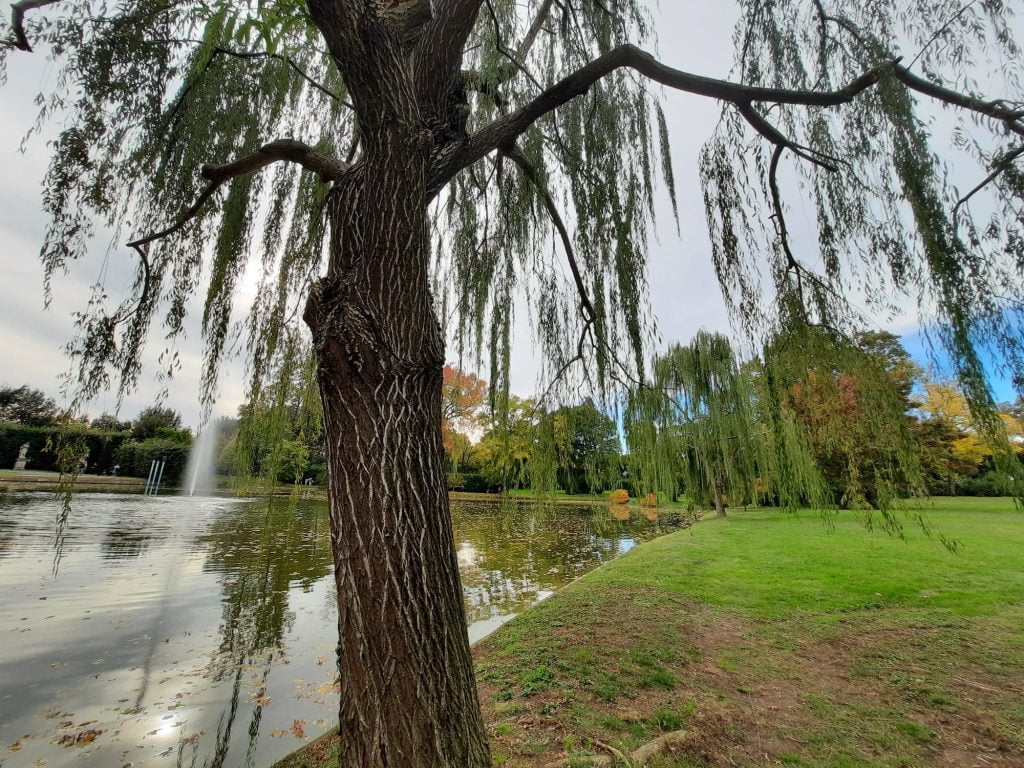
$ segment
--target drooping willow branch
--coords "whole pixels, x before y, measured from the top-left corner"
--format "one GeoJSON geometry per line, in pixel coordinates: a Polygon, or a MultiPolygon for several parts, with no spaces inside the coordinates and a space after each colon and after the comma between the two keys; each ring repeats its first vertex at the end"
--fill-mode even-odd
{"type": "Polygon", "coordinates": [[[586,288],[570,235],[558,208],[550,193],[536,169],[517,147],[513,146],[502,150],[502,153],[514,162],[535,188],[543,203],[554,226],[559,234],[580,300],[580,306],[584,314],[585,322],[591,326],[596,319],[597,314],[586,288]]]}
{"type": "MultiPolygon", "coordinates": [[[[892,71],[896,78],[908,88],[916,92],[926,95],[943,103],[962,108],[1003,122],[1007,130],[1024,137],[1024,125],[1021,121],[1024,116],[1024,110],[1013,109],[1002,99],[987,101],[954,90],[926,79],[914,73],[896,59],[892,71]]],[[[821,0],[814,0],[816,11],[822,24],[833,23],[847,33],[864,49],[870,50],[874,47],[865,33],[849,20],[843,17],[827,14],[821,0]]],[[[948,21],[940,31],[948,27],[955,19],[948,21]]]]}
{"type": "Polygon", "coordinates": [[[336,181],[352,166],[337,159],[320,153],[302,142],[292,139],[279,139],[264,145],[255,153],[221,165],[204,165],[199,173],[209,182],[192,205],[186,210],[169,227],[126,243],[139,254],[143,267],[143,285],[134,310],[116,318],[117,323],[128,318],[144,304],[148,297],[150,268],[146,247],[151,243],[176,233],[197,217],[205,205],[223,185],[235,178],[256,172],[275,162],[284,161],[295,163],[312,172],[317,173],[324,183],[336,181]]]}
{"type": "Polygon", "coordinates": [[[243,51],[237,51],[219,46],[212,48],[212,55],[225,55],[236,58],[246,59],[268,58],[284,63],[302,79],[315,89],[350,109],[354,109],[353,105],[341,98],[341,96],[313,78],[290,57],[266,51],[249,52],[243,51]]]}

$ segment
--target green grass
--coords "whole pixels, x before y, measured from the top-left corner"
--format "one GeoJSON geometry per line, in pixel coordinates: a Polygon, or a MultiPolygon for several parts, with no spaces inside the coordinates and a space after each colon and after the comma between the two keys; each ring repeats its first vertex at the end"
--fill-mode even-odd
{"type": "MultiPolygon", "coordinates": [[[[627,752],[669,730],[685,729],[693,736],[682,751],[656,759],[651,767],[793,765],[826,768],[923,768],[936,765],[972,766],[998,756],[1003,766],[1024,765],[1024,516],[1001,499],[943,499],[923,511],[933,533],[927,535],[909,515],[901,538],[866,529],[853,513],[788,515],[774,510],[738,511],[645,544],[583,578],[500,629],[477,649],[478,680],[497,765],[538,767],[558,759],[605,753],[599,742],[627,752]],[[959,542],[955,555],[942,545],[942,537],[959,542]]],[[[288,768],[325,764],[294,762],[288,768]]]]}
{"type": "Polygon", "coordinates": [[[909,515],[904,524],[904,540],[866,529],[854,513],[823,516],[807,511],[794,516],[772,510],[733,513],[725,521],[710,521],[680,533],[654,541],[587,578],[587,586],[600,588],[657,585],[659,589],[755,616],[783,618],[798,615],[834,616],[839,613],[899,605],[904,610],[948,611],[955,616],[990,616],[1024,595],[1024,516],[1013,511],[1012,503],[1003,499],[958,498],[923,507],[921,511],[933,530],[929,537],[909,515]],[[960,542],[957,554],[951,554],[939,541],[940,535],[960,542]]]}

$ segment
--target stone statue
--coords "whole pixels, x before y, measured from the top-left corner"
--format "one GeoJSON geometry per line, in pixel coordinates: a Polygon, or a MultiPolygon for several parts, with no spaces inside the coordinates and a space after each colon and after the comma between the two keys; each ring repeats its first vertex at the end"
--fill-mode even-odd
{"type": "Polygon", "coordinates": [[[16,471],[24,471],[26,468],[28,451],[30,446],[28,442],[20,446],[19,453],[13,469],[16,471]]]}

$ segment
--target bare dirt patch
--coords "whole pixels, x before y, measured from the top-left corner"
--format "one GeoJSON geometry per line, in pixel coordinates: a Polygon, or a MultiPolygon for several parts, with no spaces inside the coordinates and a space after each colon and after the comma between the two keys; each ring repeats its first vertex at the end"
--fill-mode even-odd
{"type": "Polygon", "coordinates": [[[600,596],[561,595],[518,632],[515,627],[476,650],[481,699],[499,764],[540,768],[560,759],[610,754],[602,744],[626,753],[668,731],[684,728],[693,736],[671,748],[674,757],[657,764],[687,766],[780,765],[899,765],[1024,768],[1024,751],[991,716],[1007,704],[1005,683],[958,665],[954,658],[940,658],[923,667],[913,663],[929,653],[960,656],[959,627],[883,627],[874,619],[847,618],[838,639],[811,630],[804,620],[776,621],[740,616],[651,590],[636,589],[600,596]],[[962,676],[985,687],[957,683],[962,676]]]}

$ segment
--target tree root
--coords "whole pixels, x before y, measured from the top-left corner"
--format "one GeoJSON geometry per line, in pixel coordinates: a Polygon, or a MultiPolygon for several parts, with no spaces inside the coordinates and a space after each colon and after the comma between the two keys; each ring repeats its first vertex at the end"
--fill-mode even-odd
{"type": "Polygon", "coordinates": [[[595,744],[610,753],[612,757],[601,755],[586,757],[565,758],[546,764],[544,768],[569,768],[569,766],[606,766],[623,765],[629,768],[645,766],[653,758],[673,746],[683,744],[692,738],[692,734],[686,731],[681,730],[668,733],[650,742],[639,747],[627,756],[619,750],[598,740],[594,740],[595,744]]]}

